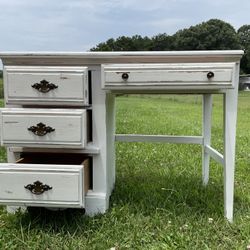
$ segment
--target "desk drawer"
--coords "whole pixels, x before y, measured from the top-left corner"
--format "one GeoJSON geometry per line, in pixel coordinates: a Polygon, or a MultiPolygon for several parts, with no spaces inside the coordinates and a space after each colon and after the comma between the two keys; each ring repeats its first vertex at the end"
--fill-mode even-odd
{"type": "Polygon", "coordinates": [[[160,89],[195,89],[208,89],[229,88],[233,88],[233,75],[234,63],[194,63],[196,64],[187,63],[185,64],[124,64],[102,65],[102,87],[105,89],[116,90],[151,89],[149,90],[160,89]]]}
{"type": "Polygon", "coordinates": [[[4,69],[4,79],[5,97],[7,104],[27,104],[50,105],[84,105],[88,104],[88,74],[87,67],[20,67],[6,66],[4,69]]]}
{"type": "Polygon", "coordinates": [[[85,207],[85,195],[89,187],[89,160],[82,157],[73,156],[74,158],[70,159],[71,156],[65,155],[59,157],[51,154],[51,156],[40,154],[36,154],[33,156],[25,156],[19,160],[17,164],[7,163],[0,163],[0,203],[10,205],[40,206],[55,207],[85,207]]]}
{"type": "Polygon", "coordinates": [[[86,110],[74,109],[32,109],[10,108],[5,108],[0,110],[1,145],[8,146],[38,147],[55,148],[84,148],[86,144],[87,131],[86,114],[86,110]]]}

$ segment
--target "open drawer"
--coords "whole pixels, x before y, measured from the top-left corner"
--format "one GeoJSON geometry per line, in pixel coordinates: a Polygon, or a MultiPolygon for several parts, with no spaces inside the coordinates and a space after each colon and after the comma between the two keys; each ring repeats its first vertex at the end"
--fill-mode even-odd
{"type": "Polygon", "coordinates": [[[11,163],[0,163],[0,203],[8,205],[40,206],[47,207],[70,207],[81,208],[85,207],[85,195],[89,188],[90,183],[89,168],[89,159],[79,154],[41,154],[25,154],[15,164],[11,163]]]}
{"type": "Polygon", "coordinates": [[[0,110],[0,137],[2,146],[18,146],[29,147],[52,148],[78,148],[80,149],[85,147],[87,142],[87,125],[86,110],[76,109],[42,109],[4,108],[0,110]]]}

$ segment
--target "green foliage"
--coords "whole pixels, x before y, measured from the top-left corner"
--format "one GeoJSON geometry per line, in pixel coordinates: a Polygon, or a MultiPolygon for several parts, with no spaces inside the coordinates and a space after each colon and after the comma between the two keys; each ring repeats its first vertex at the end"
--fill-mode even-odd
{"type": "MultiPolygon", "coordinates": [[[[13,215],[8,215],[5,209],[0,207],[0,249],[84,249],[143,249],[159,250],[164,249],[246,249],[249,244],[250,226],[250,198],[249,194],[250,186],[249,164],[250,160],[249,150],[250,136],[249,132],[250,112],[250,92],[244,92],[239,95],[235,186],[235,215],[233,224],[228,223],[223,216],[223,168],[211,159],[210,182],[206,188],[201,184],[201,147],[197,145],[191,145],[151,143],[116,143],[116,185],[111,197],[110,207],[105,214],[92,217],[85,216],[82,210],[75,210],[71,209],[55,212],[37,208],[30,209],[29,213],[13,215]]],[[[182,96],[164,95],[149,96],[145,95],[141,97],[136,96],[120,97],[116,98],[116,121],[117,133],[141,133],[187,135],[200,135],[202,130],[201,125],[201,119],[202,101],[200,96],[186,95],[182,96]]],[[[215,95],[213,105],[212,142],[214,147],[222,152],[223,95],[215,95]]],[[[3,149],[0,155],[1,162],[7,161],[3,149]]]]}
{"type": "Polygon", "coordinates": [[[98,44],[96,47],[91,49],[91,51],[141,51],[148,50],[151,43],[151,40],[146,36],[147,37],[142,37],[138,35],[137,35],[130,37],[122,36],[115,39],[112,38],[103,43],[98,44]]]}
{"type": "Polygon", "coordinates": [[[240,40],[236,32],[233,27],[229,24],[223,21],[216,19],[212,19],[202,23],[179,31],[172,36],[170,36],[165,33],[156,35],[151,38],[147,37],[142,37],[138,35],[130,37],[122,36],[115,39],[111,38],[105,42],[99,44],[95,47],[90,50],[93,51],[119,51],[156,50],[196,50],[235,49],[240,49],[240,40]]]}
{"type": "Polygon", "coordinates": [[[250,45],[244,49],[244,53],[245,52],[241,60],[241,74],[250,74],[250,45]]]}
{"type": "Polygon", "coordinates": [[[245,73],[250,74],[250,25],[244,25],[240,27],[237,32],[240,42],[242,48],[245,52],[245,53],[241,61],[241,70],[245,73]]]}
{"type": "Polygon", "coordinates": [[[240,48],[239,40],[236,32],[233,27],[229,24],[220,20],[216,19],[212,19],[202,23],[195,26],[191,26],[190,28],[178,31],[174,36],[175,46],[174,45],[175,50],[219,50],[236,49],[240,48]]]}
{"type": "Polygon", "coordinates": [[[238,34],[238,38],[239,36],[240,43],[244,49],[250,45],[250,25],[244,25],[240,27],[237,32],[238,34]]]}
{"type": "Polygon", "coordinates": [[[4,71],[0,70],[0,78],[4,77],[3,76],[3,72],[4,71]]]}
{"type": "Polygon", "coordinates": [[[163,34],[159,34],[151,38],[151,44],[149,50],[154,51],[163,51],[174,50],[174,38],[173,36],[169,36],[165,33],[163,34]]]}

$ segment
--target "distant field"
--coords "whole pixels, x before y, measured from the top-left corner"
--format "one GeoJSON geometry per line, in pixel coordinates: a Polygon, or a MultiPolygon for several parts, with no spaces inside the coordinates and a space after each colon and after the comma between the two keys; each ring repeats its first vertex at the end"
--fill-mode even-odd
{"type": "MultiPolygon", "coordinates": [[[[113,247],[117,249],[202,249],[245,249],[250,243],[250,143],[250,92],[243,92],[239,94],[235,188],[235,215],[233,224],[228,223],[223,216],[223,171],[221,166],[211,160],[211,173],[209,185],[205,188],[201,183],[201,147],[197,145],[183,145],[143,143],[116,143],[117,180],[116,186],[111,198],[110,208],[105,215],[99,215],[92,218],[83,215],[81,211],[73,210],[54,212],[41,209],[32,209],[28,214],[8,215],[4,208],[0,208],[0,249],[109,249],[113,247]]],[[[202,130],[201,125],[201,97],[193,96],[146,96],[121,96],[116,99],[117,115],[116,133],[123,133],[165,134],[180,135],[200,135],[202,130]]],[[[223,124],[222,111],[222,96],[214,96],[213,114],[212,145],[222,152],[222,128],[223,124]]],[[[6,158],[4,148],[0,155],[0,161],[4,162],[6,158]]]]}

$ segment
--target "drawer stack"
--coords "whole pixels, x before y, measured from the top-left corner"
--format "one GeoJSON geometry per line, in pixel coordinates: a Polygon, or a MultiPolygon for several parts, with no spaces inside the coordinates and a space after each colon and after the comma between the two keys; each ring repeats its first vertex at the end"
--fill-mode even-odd
{"type": "Polygon", "coordinates": [[[72,152],[73,149],[84,150],[88,142],[87,107],[89,107],[88,74],[88,68],[84,67],[12,66],[5,66],[4,71],[4,90],[6,107],[0,110],[0,135],[1,145],[7,147],[9,152],[14,147],[21,147],[20,153],[14,153],[16,162],[0,163],[0,181],[1,185],[0,196],[1,204],[21,206],[70,207],[85,208],[85,196],[90,186],[90,158],[83,153],[72,152]],[[33,148],[37,148],[34,154],[33,148]],[[66,154],[64,149],[69,150],[66,154]]]}

